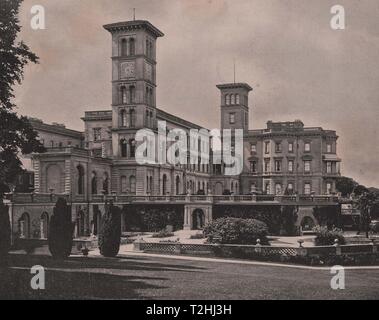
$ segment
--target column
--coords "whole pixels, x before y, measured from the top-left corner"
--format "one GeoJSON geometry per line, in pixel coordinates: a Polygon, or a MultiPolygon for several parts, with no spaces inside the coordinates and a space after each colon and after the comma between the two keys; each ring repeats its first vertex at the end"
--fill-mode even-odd
{"type": "Polygon", "coordinates": [[[190,208],[186,206],[184,206],[184,222],[183,229],[186,230],[191,230],[190,219],[190,208]]]}

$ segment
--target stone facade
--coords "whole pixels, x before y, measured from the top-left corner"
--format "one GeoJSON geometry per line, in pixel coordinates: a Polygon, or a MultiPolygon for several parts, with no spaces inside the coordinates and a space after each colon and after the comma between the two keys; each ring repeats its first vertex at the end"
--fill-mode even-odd
{"type": "MultiPolygon", "coordinates": [[[[103,26],[111,34],[112,56],[112,96],[111,107],[102,111],[87,111],[82,119],[85,128],[83,133],[67,129],[60,124],[47,125],[37,120],[31,121],[47,149],[47,153],[32,155],[35,194],[66,194],[76,204],[72,206],[73,220],[77,222],[76,236],[95,234],[98,217],[103,209],[102,196],[108,194],[146,196],[159,196],[197,194],[211,195],[231,194],[235,195],[296,193],[301,194],[330,194],[335,192],[335,180],[339,175],[339,159],[337,155],[337,132],[318,128],[306,128],[301,121],[285,122],[267,122],[267,129],[249,130],[249,92],[253,90],[247,83],[236,83],[217,85],[220,91],[221,129],[242,129],[244,134],[243,171],[239,176],[226,176],[223,164],[197,164],[177,165],[159,164],[139,165],[135,159],[137,144],[135,140],[136,131],[146,128],[157,134],[157,121],[166,121],[167,129],[178,128],[188,133],[192,129],[203,129],[199,126],[157,108],[156,93],[156,40],[164,34],[147,21],[130,21],[103,26]]],[[[46,220],[52,213],[52,206],[33,205],[26,217],[27,208],[14,206],[14,229],[19,234],[23,219],[40,220],[43,214],[46,220]]],[[[185,208],[185,228],[191,228],[194,219],[198,219],[198,226],[212,219],[212,207],[208,204],[203,207],[202,214],[195,212],[198,208],[189,204],[185,208]]]]}

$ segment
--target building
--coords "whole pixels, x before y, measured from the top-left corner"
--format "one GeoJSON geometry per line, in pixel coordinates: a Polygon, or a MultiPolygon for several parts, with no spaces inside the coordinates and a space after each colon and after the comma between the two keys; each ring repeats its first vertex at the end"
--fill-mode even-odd
{"type": "MultiPolygon", "coordinates": [[[[224,164],[202,163],[181,165],[157,164],[138,164],[135,158],[138,145],[135,139],[138,130],[146,128],[157,134],[158,121],[166,121],[168,130],[179,128],[189,133],[191,129],[202,129],[202,127],[179,117],[168,113],[157,107],[156,94],[156,53],[157,39],[165,35],[148,21],[127,21],[103,26],[111,34],[112,54],[112,96],[111,107],[101,111],[87,111],[83,116],[85,133],[70,130],[59,124],[47,125],[37,120],[32,120],[32,124],[47,148],[47,153],[33,155],[34,187],[34,204],[38,199],[51,203],[42,207],[34,206],[36,220],[41,219],[41,210],[48,215],[56,195],[63,194],[68,196],[72,204],[73,221],[77,221],[76,236],[92,234],[98,223],[97,213],[103,205],[105,195],[125,196],[182,196],[188,194],[214,196],[225,194],[240,195],[262,194],[273,195],[294,194],[315,195],[329,195],[335,192],[335,180],[339,175],[339,159],[337,155],[337,136],[335,131],[304,127],[302,121],[286,122],[268,122],[265,130],[249,130],[249,94],[253,89],[246,83],[221,84],[216,87],[220,90],[221,129],[242,129],[244,137],[243,154],[243,173],[235,176],[226,176],[224,164]]],[[[26,206],[19,206],[13,217],[13,223],[19,234],[21,228],[23,236],[32,236],[28,228],[19,226],[32,224],[23,222],[35,218],[23,216],[26,206]]],[[[184,226],[192,225],[189,210],[198,210],[188,203],[184,209],[184,226]]],[[[211,219],[212,203],[202,204],[205,218],[203,222],[211,219]]],[[[211,153],[218,152],[207,145],[211,153]]],[[[41,235],[47,232],[35,231],[41,235]]],[[[125,202],[129,203],[130,199],[126,198],[125,202]]]]}

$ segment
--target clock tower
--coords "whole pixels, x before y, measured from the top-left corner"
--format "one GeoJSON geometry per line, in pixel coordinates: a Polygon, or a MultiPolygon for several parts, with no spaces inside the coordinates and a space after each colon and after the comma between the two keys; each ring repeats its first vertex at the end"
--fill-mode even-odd
{"type": "Polygon", "coordinates": [[[134,138],[136,131],[142,128],[156,129],[156,39],[165,35],[148,21],[139,20],[122,22],[105,25],[104,28],[112,34],[112,108],[113,112],[112,135],[114,156],[127,157],[134,157],[129,154],[125,156],[118,144],[122,140],[128,144],[134,138]]]}

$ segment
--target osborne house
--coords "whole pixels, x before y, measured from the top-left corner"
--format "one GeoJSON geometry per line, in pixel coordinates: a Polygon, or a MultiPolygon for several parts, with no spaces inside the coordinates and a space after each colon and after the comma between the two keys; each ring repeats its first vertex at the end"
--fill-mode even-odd
{"type": "MultiPolygon", "coordinates": [[[[192,129],[202,129],[201,126],[164,111],[156,99],[156,49],[158,38],[165,36],[160,30],[147,21],[136,20],[105,25],[104,29],[110,33],[112,50],[112,99],[110,106],[101,111],[86,111],[83,116],[84,132],[71,130],[59,123],[47,124],[36,118],[29,119],[46,149],[45,153],[28,155],[23,160],[28,173],[20,178],[17,185],[8,196],[12,226],[12,238],[47,238],[48,224],[57,198],[65,197],[72,211],[72,220],[75,224],[75,237],[97,236],[101,217],[104,213],[106,202],[111,200],[122,209],[122,231],[129,231],[128,215],[135,211],[155,208],[156,212],[169,210],[176,216],[177,228],[188,229],[200,229],[222,211],[226,214],[233,208],[258,208],[262,206],[298,205],[298,220],[296,224],[305,228],[317,223],[312,211],[315,206],[338,206],[335,185],[336,178],[340,176],[340,159],[337,155],[337,135],[335,131],[316,127],[306,127],[301,120],[277,122],[268,121],[265,129],[249,128],[249,99],[252,95],[253,88],[246,83],[233,83],[215,84],[220,93],[220,129],[241,129],[243,133],[243,168],[241,173],[235,176],[225,175],[225,163],[200,162],[196,164],[138,164],[135,158],[138,145],[136,134],[139,129],[147,128],[156,133],[158,121],[166,121],[167,130],[178,128],[188,132],[192,129]]],[[[209,154],[215,153],[210,142],[209,154]]]]}

